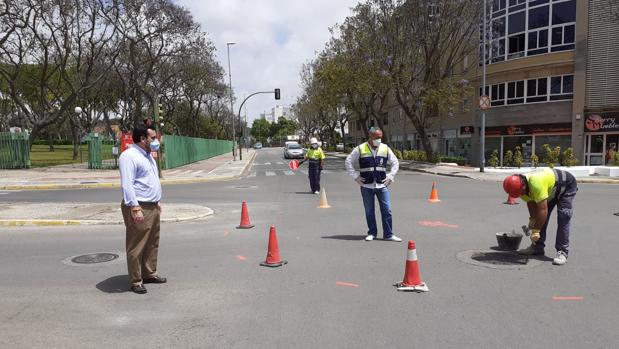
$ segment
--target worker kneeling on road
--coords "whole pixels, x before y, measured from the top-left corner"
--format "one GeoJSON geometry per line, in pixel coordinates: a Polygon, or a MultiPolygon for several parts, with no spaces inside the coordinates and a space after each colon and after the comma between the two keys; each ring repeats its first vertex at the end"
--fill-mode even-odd
{"type": "Polygon", "coordinates": [[[323,160],[325,159],[325,155],[322,149],[319,147],[317,139],[313,137],[310,140],[311,147],[306,154],[304,159],[299,163],[301,164],[304,162],[309,160],[309,167],[308,176],[309,176],[311,192],[315,194],[319,194],[320,190],[320,176],[323,169],[323,160]]]}
{"type": "Polygon", "coordinates": [[[573,212],[573,201],[578,190],[575,178],[568,172],[556,169],[546,169],[522,175],[513,175],[506,177],[503,183],[504,190],[512,197],[519,197],[527,203],[530,217],[528,227],[531,231],[532,244],[528,248],[517,251],[521,254],[528,255],[543,255],[544,251],[548,222],[553,209],[558,206],[557,220],[558,224],[555,246],[557,252],[552,264],[562,265],[567,262],[569,243],[570,223],[573,212]]]}

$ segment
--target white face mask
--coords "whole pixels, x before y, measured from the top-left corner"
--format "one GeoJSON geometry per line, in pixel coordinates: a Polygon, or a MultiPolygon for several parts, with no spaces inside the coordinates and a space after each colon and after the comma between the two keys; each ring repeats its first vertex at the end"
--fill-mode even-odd
{"type": "Polygon", "coordinates": [[[150,143],[150,150],[156,152],[159,150],[160,146],[160,144],[158,140],[156,139],[150,143]]]}
{"type": "Polygon", "coordinates": [[[381,145],[382,141],[381,139],[376,139],[372,141],[372,142],[375,147],[379,147],[381,145]]]}
{"type": "Polygon", "coordinates": [[[311,147],[315,149],[319,148],[318,147],[318,144],[311,144],[311,147]]]}

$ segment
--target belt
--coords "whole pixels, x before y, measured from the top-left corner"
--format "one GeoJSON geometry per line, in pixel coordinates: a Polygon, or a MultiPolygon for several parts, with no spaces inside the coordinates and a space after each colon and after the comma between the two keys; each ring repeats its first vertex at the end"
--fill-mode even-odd
{"type": "Polygon", "coordinates": [[[157,202],[148,202],[138,201],[139,205],[142,206],[155,206],[159,203],[157,202]]]}

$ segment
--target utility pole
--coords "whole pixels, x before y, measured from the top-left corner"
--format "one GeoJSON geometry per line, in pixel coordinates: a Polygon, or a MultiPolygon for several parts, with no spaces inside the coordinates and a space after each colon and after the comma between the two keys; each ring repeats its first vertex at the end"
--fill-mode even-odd
{"type": "Polygon", "coordinates": [[[230,105],[230,109],[232,116],[232,135],[233,149],[232,147],[233,155],[233,161],[236,161],[236,138],[235,119],[233,103],[233,96],[231,76],[230,51],[230,46],[235,44],[235,42],[227,42],[228,63],[229,69],[228,68],[229,76],[229,83],[230,105]]]}
{"type": "MultiPolygon", "coordinates": [[[[483,0],[483,37],[482,58],[483,62],[482,67],[482,95],[486,95],[486,59],[487,27],[486,0],[483,0]]],[[[480,140],[480,172],[485,172],[485,111],[486,110],[482,109],[481,117],[480,140]]]]}

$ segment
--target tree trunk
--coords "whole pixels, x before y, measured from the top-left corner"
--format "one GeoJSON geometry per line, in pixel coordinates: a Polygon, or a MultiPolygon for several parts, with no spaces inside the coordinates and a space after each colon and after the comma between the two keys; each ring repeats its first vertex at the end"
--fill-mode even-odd
{"type": "Polygon", "coordinates": [[[72,160],[77,160],[79,153],[79,148],[80,142],[79,137],[79,133],[76,126],[73,122],[70,121],[71,131],[73,142],[73,151],[72,160]]]}
{"type": "Polygon", "coordinates": [[[49,152],[53,152],[55,151],[54,146],[54,141],[52,132],[49,129],[48,132],[48,140],[49,152]]]}

